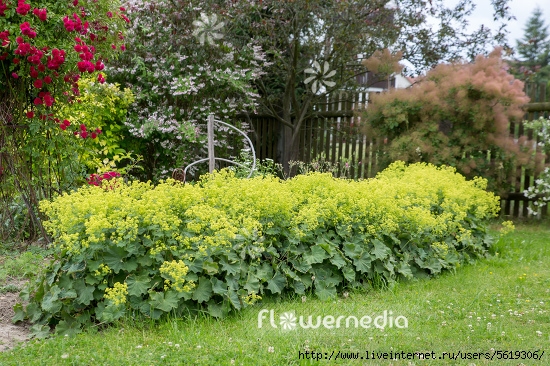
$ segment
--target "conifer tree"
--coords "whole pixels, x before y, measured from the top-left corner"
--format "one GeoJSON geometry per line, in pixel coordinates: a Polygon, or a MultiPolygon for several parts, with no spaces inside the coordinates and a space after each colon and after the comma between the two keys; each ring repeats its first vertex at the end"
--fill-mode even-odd
{"type": "Polygon", "coordinates": [[[524,30],[524,35],[522,39],[517,41],[517,51],[519,55],[519,59],[516,65],[516,74],[526,80],[540,82],[550,80],[550,69],[549,65],[550,59],[550,40],[548,26],[545,24],[543,12],[538,6],[533,12],[526,24],[524,30]]]}

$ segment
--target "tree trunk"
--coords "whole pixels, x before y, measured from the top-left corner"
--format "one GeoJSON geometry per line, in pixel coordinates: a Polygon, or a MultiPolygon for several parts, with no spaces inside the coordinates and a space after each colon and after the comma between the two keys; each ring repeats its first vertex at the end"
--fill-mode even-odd
{"type": "Polygon", "coordinates": [[[291,172],[289,161],[297,161],[299,157],[299,152],[300,148],[299,143],[299,134],[295,133],[295,129],[281,123],[281,137],[279,145],[281,161],[286,176],[291,177],[297,173],[294,168],[291,172]]]}

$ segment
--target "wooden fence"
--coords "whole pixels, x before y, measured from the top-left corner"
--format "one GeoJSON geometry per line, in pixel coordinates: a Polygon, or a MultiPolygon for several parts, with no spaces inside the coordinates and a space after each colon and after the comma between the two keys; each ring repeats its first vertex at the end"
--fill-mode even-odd
{"type": "MultiPolygon", "coordinates": [[[[375,136],[367,136],[362,131],[359,117],[353,116],[353,109],[368,99],[368,93],[362,93],[352,94],[348,93],[331,99],[321,106],[317,106],[317,117],[304,121],[300,133],[300,144],[298,160],[303,162],[310,163],[316,160],[323,160],[337,167],[337,175],[355,179],[362,179],[374,177],[379,170],[378,163],[379,150],[377,146],[384,141],[378,141],[375,136]]],[[[249,120],[252,126],[251,138],[254,144],[259,159],[263,160],[267,158],[272,159],[276,162],[282,163],[279,152],[282,142],[280,138],[281,124],[271,117],[261,116],[251,116],[249,120]]],[[[518,166],[515,173],[507,178],[513,187],[507,196],[502,196],[502,215],[513,217],[528,217],[527,209],[529,200],[523,195],[523,191],[532,185],[537,176],[537,172],[522,166],[518,166]]],[[[546,88],[544,84],[526,84],[526,93],[531,97],[531,102],[527,107],[526,120],[532,120],[544,116],[548,117],[550,110],[550,103],[546,103],[546,88]]],[[[510,124],[510,133],[516,140],[525,135],[532,140],[533,132],[525,130],[522,122],[510,124]]],[[[548,210],[546,206],[541,214],[546,215],[548,210]]],[[[550,156],[546,156],[546,163],[550,162],[550,156]]]]}

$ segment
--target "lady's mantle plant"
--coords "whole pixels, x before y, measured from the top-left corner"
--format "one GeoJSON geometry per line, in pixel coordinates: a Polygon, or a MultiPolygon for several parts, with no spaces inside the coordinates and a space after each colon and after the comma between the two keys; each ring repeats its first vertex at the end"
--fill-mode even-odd
{"type": "Polygon", "coordinates": [[[82,74],[92,75],[101,83],[104,79],[102,72],[107,61],[112,59],[124,46],[124,28],[129,20],[125,14],[125,9],[119,6],[117,1],[98,0],[44,1],[12,0],[0,0],[0,124],[2,139],[3,163],[12,178],[2,182],[10,193],[18,191],[27,205],[36,227],[41,225],[32,210],[39,200],[69,188],[82,177],[82,166],[77,154],[86,140],[97,138],[101,131],[93,120],[76,124],[61,113],[61,104],[72,103],[79,94],[78,81],[82,74]]]}
{"type": "Polygon", "coordinates": [[[157,184],[134,182],[126,184],[115,179],[104,179],[101,187],[91,185],[42,203],[41,207],[49,218],[45,225],[54,239],[55,258],[42,277],[22,292],[23,299],[31,301],[26,307],[17,305],[15,320],[30,319],[37,334],[47,334],[52,326],[61,334],[71,334],[92,323],[109,323],[128,313],[139,314],[156,319],[167,313],[187,314],[199,311],[218,317],[250,305],[266,296],[284,293],[313,294],[322,299],[332,298],[345,288],[365,288],[382,284],[390,285],[398,279],[435,275],[488,253],[492,240],[486,229],[487,219],[494,217],[499,208],[499,197],[485,191],[486,179],[467,181],[453,169],[422,164],[407,166],[400,162],[392,165],[374,179],[363,181],[336,179],[330,174],[301,175],[285,182],[271,176],[240,180],[227,170],[206,177],[198,184],[192,185],[169,181],[157,184]]]}

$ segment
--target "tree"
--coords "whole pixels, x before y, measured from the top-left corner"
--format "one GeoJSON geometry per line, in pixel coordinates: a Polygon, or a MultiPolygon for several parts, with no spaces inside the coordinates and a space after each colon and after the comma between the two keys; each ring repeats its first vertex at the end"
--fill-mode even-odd
{"type": "Polygon", "coordinates": [[[517,51],[519,55],[519,59],[514,64],[515,74],[526,80],[535,81],[548,81],[550,77],[550,69],[549,65],[550,59],[550,42],[548,28],[544,21],[544,17],[541,9],[537,6],[526,24],[524,30],[525,33],[522,39],[517,41],[517,51]]]}
{"type": "MultiPolygon", "coordinates": [[[[462,0],[453,9],[445,8],[443,0],[342,0],[338,1],[316,0],[286,0],[232,1],[165,0],[157,2],[128,1],[130,16],[134,21],[128,37],[129,51],[110,72],[121,84],[133,86],[137,101],[128,125],[132,134],[146,143],[150,159],[149,170],[166,174],[172,169],[194,159],[201,144],[196,137],[207,114],[212,112],[225,119],[243,112],[270,116],[281,123],[284,145],[280,147],[281,160],[286,164],[296,156],[299,132],[304,120],[320,112],[313,107],[326,99],[326,95],[345,89],[354,89],[356,74],[365,72],[357,55],[371,56],[376,50],[390,47],[393,52],[399,51],[420,70],[427,69],[439,62],[477,54],[490,42],[503,37],[503,32],[493,34],[482,28],[470,34],[465,33],[467,18],[474,6],[472,0],[462,0]]],[[[506,0],[494,1],[496,19],[507,19],[506,0]]]]}
{"type": "MultiPolygon", "coordinates": [[[[474,6],[471,0],[462,0],[453,8],[445,7],[444,1],[401,0],[393,1],[383,0],[329,1],[323,0],[293,1],[265,0],[259,2],[235,1],[242,11],[234,13],[233,19],[243,35],[255,38],[268,55],[271,64],[256,84],[260,93],[259,112],[276,119],[282,126],[283,145],[280,152],[280,158],[287,169],[289,160],[295,160],[299,147],[300,128],[305,120],[319,113],[313,106],[326,102],[326,94],[334,95],[343,90],[352,90],[355,86],[356,75],[365,72],[357,55],[371,56],[377,49],[390,48],[393,52],[402,51],[403,57],[416,66],[418,70],[426,70],[443,61],[455,60],[465,55],[472,58],[483,51],[488,44],[494,41],[504,41],[505,29],[494,35],[483,27],[470,34],[465,32],[468,17],[474,6]]],[[[495,9],[495,19],[505,20],[510,18],[505,0],[493,2],[495,9]]]]}
{"type": "MultiPolygon", "coordinates": [[[[0,183],[3,203],[8,205],[20,200],[27,209],[27,218],[30,223],[26,229],[31,232],[40,232],[45,237],[37,209],[38,201],[71,189],[84,180],[83,165],[78,153],[102,132],[91,121],[78,125],[69,120],[61,113],[63,104],[72,103],[79,94],[78,80],[82,74],[91,74],[101,82],[104,62],[113,58],[123,45],[123,29],[128,19],[116,1],[99,0],[41,1],[39,7],[34,7],[26,0],[11,1],[0,0],[0,183]]],[[[10,210],[4,210],[2,217],[9,226],[12,218],[10,210]]]]}
{"type": "Polygon", "coordinates": [[[501,193],[506,191],[506,179],[519,161],[523,165],[529,162],[528,150],[534,145],[524,137],[516,143],[509,133],[509,121],[521,121],[524,115],[522,107],[529,99],[523,91],[523,83],[505,71],[501,54],[503,49],[497,48],[487,57],[479,55],[473,63],[440,64],[409,89],[393,90],[387,93],[373,96],[367,108],[360,114],[366,125],[366,133],[388,140],[381,147],[382,167],[398,159],[409,163],[426,162],[438,165],[444,164],[456,167],[459,172],[469,178],[480,176],[489,179],[489,189],[501,193]]]}

